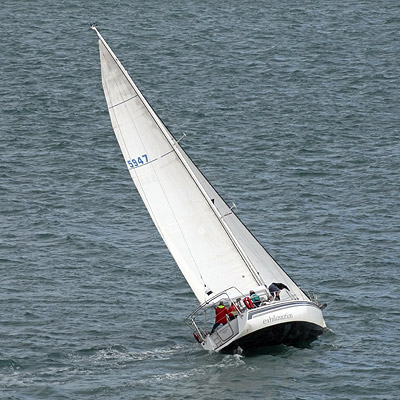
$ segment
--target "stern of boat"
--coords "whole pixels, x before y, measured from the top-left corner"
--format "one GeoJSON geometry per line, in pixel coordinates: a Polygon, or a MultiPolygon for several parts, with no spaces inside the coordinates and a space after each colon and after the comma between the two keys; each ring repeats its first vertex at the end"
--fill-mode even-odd
{"type": "Polygon", "coordinates": [[[283,344],[300,347],[313,341],[327,329],[322,313],[321,306],[310,300],[291,299],[274,301],[265,301],[259,306],[250,309],[244,306],[238,307],[238,314],[235,318],[220,326],[211,334],[211,329],[215,315],[214,305],[223,298],[227,302],[234,302],[239,305],[238,299],[233,297],[231,289],[217,295],[208,302],[201,304],[187,319],[187,323],[193,331],[194,336],[204,350],[213,351],[230,350],[239,346],[244,349],[283,344]]]}

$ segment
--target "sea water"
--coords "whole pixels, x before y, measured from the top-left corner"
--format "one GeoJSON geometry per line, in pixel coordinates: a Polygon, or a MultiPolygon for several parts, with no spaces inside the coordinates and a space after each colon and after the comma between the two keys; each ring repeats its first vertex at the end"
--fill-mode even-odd
{"type": "Polygon", "coordinates": [[[399,40],[400,10],[398,1],[192,1],[27,1],[3,0],[0,16],[1,41],[0,84],[0,266],[1,270],[0,313],[0,399],[396,399],[400,390],[399,262],[400,252],[399,40]],[[175,137],[187,135],[180,143],[228,203],[236,203],[236,213],[300,287],[317,292],[320,301],[329,304],[324,312],[329,331],[307,348],[274,347],[244,354],[217,354],[202,351],[183,321],[198,303],[164,245],[131,182],[112,130],[102,90],[97,39],[88,23],[95,24],[175,137]]]}

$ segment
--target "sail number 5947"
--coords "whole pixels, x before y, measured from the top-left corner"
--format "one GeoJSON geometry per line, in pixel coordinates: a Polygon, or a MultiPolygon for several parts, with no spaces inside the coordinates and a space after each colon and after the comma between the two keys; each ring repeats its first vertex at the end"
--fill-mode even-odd
{"type": "Polygon", "coordinates": [[[133,158],[129,160],[127,160],[127,163],[130,168],[134,168],[143,165],[148,162],[148,156],[145,154],[136,158],[133,158]]]}

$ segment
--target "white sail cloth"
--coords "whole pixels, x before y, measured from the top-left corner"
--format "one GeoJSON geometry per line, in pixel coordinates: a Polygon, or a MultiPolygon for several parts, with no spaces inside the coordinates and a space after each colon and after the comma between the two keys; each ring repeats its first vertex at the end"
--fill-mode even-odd
{"type": "Polygon", "coordinates": [[[206,300],[206,287],[217,293],[229,287],[234,286],[244,293],[261,284],[276,281],[284,282],[300,298],[305,298],[304,294],[278,265],[233,213],[185,153],[147,102],[97,30],[94,27],[99,37],[99,45],[103,86],[113,128],[132,178],[159,232],[194,293],[200,302],[206,300]]]}

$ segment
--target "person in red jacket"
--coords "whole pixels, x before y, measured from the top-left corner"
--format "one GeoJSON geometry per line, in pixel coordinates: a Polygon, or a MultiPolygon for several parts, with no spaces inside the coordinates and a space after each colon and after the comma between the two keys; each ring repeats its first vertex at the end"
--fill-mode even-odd
{"type": "Polygon", "coordinates": [[[216,316],[215,323],[211,331],[211,335],[217,327],[222,324],[223,325],[227,323],[227,315],[232,318],[233,318],[233,314],[232,313],[228,311],[223,302],[224,301],[220,301],[219,305],[216,308],[215,313],[216,311],[216,316]]]}

